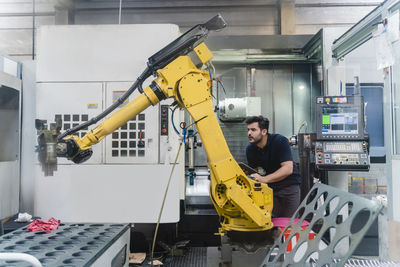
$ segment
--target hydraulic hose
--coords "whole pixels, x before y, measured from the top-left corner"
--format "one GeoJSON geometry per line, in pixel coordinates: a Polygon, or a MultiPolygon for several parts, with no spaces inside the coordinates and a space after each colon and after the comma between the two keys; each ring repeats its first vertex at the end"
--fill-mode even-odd
{"type": "Polygon", "coordinates": [[[95,117],[89,120],[66,131],[58,136],[58,142],[67,136],[96,123],[108,115],[124,102],[138,87],[142,93],[143,92],[142,87],[143,82],[152,74],[151,70],[147,67],[144,72],[139,76],[135,82],[121,97],[117,99],[117,101],[110,106],[104,111],[95,117]]]}

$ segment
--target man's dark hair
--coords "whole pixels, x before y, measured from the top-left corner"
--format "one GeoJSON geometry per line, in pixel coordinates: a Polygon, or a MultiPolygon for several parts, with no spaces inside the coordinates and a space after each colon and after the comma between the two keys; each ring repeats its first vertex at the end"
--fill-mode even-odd
{"type": "Polygon", "coordinates": [[[245,122],[247,125],[256,122],[258,122],[259,127],[261,130],[266,129],[268,132],[269,126],[269,122],[268,118],[264,118],[263,116],[251,116],[246,118],[245,122]]]}

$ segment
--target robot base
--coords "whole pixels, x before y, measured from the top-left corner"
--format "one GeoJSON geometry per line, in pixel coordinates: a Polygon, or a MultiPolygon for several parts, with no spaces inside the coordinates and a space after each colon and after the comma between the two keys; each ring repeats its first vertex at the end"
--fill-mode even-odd
{"type": "Polygon", "coordinates": [[[279,236],[280,232],[279,228],[272,228],[271,230],[260,232],[245,232],[231,231],[226,235],[221,237],[221,247],[211,247],[207,248],[207,267],[224,267],[255,266],[260,266],[271,247],[279,236]]]}

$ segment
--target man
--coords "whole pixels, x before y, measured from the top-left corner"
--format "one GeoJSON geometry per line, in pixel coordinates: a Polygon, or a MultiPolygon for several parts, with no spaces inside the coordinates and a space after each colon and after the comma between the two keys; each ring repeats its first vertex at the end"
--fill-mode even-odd
{"type": "Polygon", "coordinates": [[[269,124],[269,120],[261,116],[248,117],[245,121],[248,127],[248,136],[250,144],[246,147],[246,154],[249,166],[257,170],[259,172],[251,175],[253,179],[259,182],[266,183],[273,189],[273,206],[272,217],[291,217],[299,206],[300,202],[300,190],[301,178],[297,166],[294,164],[289,144],[288,139],[279,134],[272,134],[268,133],[269,124]]]}

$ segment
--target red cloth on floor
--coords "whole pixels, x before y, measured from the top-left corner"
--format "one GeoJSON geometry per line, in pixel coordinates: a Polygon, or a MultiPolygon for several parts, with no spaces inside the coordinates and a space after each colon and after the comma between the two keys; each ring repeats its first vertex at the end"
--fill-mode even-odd
{"type": "Polygon", "coordinates": [[[56,219],[52,217],[48,220],[44,220],[38,219],[32,221],[32,222],[27,228],[28,231],[47,231],[56,230],[58,227],[61,221],[56,219]]]}
{"type": "MultiPolygon", "coordinates": [[[[272,218],[271,220],[274,226],[277,227],[285,228],[289,222],[291,218],[287,217],[279,217],[277,218],[272,218]]],[[[308,224],[310,223],[304,220],[303,221],[301,227],[302,225],[302,227],[310,225],[308,224]]],[[[299,219],[297,217],[295,220],[294,218],[293,224],[294,224],[298,223],[299,219]]]]}

